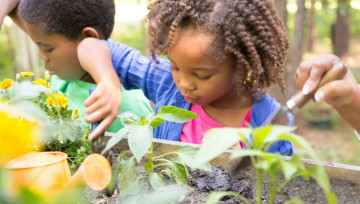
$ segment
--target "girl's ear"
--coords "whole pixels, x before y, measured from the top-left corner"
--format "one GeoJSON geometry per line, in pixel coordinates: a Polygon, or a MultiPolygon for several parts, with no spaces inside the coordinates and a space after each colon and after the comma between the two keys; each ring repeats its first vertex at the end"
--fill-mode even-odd
{"type": "Polygon", "coordinates": [[[98,34],[97,30],[91,27],[86,27],[82,29],[81,33],[82,37],[86,38],[87,37],[92,37],[98,39],[100,39],[99,32],[98,34]]]}

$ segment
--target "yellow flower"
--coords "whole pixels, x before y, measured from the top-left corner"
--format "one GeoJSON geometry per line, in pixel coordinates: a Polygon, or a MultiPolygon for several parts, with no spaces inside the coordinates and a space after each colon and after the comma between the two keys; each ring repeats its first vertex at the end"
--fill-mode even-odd
{"type": "Polygon", "coordinates": [[[17,110],[0,104],[0,162],[0,166],[7,162],[9,160],[18,156],[35,150],[39,145],[41,146],[42,133],[40,124],[36,122],[29,119],[29,117],[24,117],[24,115],[17,110]]]}
{"type": "Polygon", "coordinates": [[[4,79],[0,84],[0,89],[10,89],[12,84],[14,81],[15,80],[9,79],[4,79]]]}
{"type": "Polygon", "coordinates": [[[79,111],[79,109],[77,108],[75,108],[72,113],[71,119],[72,118],[74,120],[80,118],[79,111]]]}
{"type": "Polygon", "coordinates": [[[20,72],[20,73],[23,77],[27,77],[32,76],[35,74],[31,72],[20,72]]]}
{"type": "Polygon", "coordinates": [[[48,96],[47,100],[47,104],[51,106],[57,107],[61,106],[61,107],[65,108],[69,105],[68,101],[64,95],[58,94],[53,94],[49,96],[48,96]]]}
{"type": "Polygon", "coordinates": [[[47,84],[45,79],[38,79],[32,82],[32,83],[36,85],[40,85],[50,88],[52,87],[48,84],[47,84]]]}

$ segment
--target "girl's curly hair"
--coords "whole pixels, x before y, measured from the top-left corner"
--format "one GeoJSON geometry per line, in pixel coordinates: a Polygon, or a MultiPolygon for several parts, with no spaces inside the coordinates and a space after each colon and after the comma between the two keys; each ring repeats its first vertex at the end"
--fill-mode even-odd
{"type": "Polygon", "coordinates": [[[173,40],[176,29],[181,30],[189,30],[204,32],[213,36],[214,40],[206,52],[212,58],[216,61],[222,60],[227,56],[234,56],[236,60],[236,72],[238,79],[238,89],[242,90],[256,92],[259,90],[264,94],[271,85],[275,84],[279,85],[283,93],[285,93],[285,86],[283,75],[287,53],[289,46],[286,30],[282,22],[278,16],[273,6],[272,0],[166,0],[157,0],[149,5],[150,12],[147,16],[149,23],[149,41],[148,50],[154,59],[160,54],[167,54],[167,51],[173,40]]]}

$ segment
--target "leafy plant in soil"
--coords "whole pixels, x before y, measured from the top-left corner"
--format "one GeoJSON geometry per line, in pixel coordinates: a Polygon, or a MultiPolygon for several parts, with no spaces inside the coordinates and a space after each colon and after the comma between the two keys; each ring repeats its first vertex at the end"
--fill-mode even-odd
{"type": "MultiPolygon", "coordinates": [[[[255,129],[249,128],[223,128],[209,130],[205,135],[206,139],[195,156],[195,163],[200,166],[207,163],[221,154],[241,141],[245,143],[245,148],[233,152],[230,157],[231,160],[247,157],[249,157],[253,166],[256,171],[257,179],[256,202],[261,204],[262,191],[261,186],[265,177],[269,187],[270,196],[269,203],[273,203],[276,194],[291,180],[297,177],[302,177],[306,179],[313,178],[323,190],[327,198],[329,203],[336,203],[336,196],[331,192],[329,179],[323,167],[316,165],[306,169],[299,156],[295,154],[288,158],[284,157],[279,154],[268,153],[267,151],[272,144],[278,140],[287,140],[301,148],[301,153],[306,154],[316,161],[318,159],[313,150],[307,141],[301,137],[293,133],[294,128],[285,126],[268,126],[255,129]],[[279,180],[283,174],[284,179],[281,184],[279,180]]],[[[213,192],[208,198],[207,203],[216,203],[221,200],[224,196],[236,196],[246,203],[251,203],[243,196],[235,192],[213,192]]],[[[294,199],[287,202],[296,203],[303,203],[298,199],[294,199]]]]}
{"type": "MultiPolygon", "coordinates": [[[[131,112],[122,113],[118,116],[125,127],[109,140],[103,152],[104,153],[117,144],[120,140],[126,136],[128,136],[128,145],[131,151],[122,152],[116,160],[113,177],[117,179],[118,186],[120,193],[120,197],[123,198],[128,195],[136,195],[141,189],[142,184],[141,182],[145,180],[149,182],[152,188],[157,189],[161,188],[166,184],[164,175],[174,179],[177,184],[187,184],[189,174],[187,166],[193,168],[195,165],[193,157],[198,149],[190,147],[183,147],[174,152],[170,152],[160,155],[154,155],[152,139],[153,137],[153,128],[160,126],[165,120],[178,123],[184,123],[198,116],[192,112],[171,106],[165,106],[153,117],[145,115],[140,117],[131,112]],[[136,162],[139,164],[146,154],[147,160],[144,164],[145,171],[142,176],[138,177],[136,169],[136,162]],[[128,157],[126,156],[131,152],[133,156],[128,157]],[[173,156],[171,160],[167,159],[169,156],[173,156]]],[[[205,164],[200,168],[211,170],[209,164],[205,164]]]]}

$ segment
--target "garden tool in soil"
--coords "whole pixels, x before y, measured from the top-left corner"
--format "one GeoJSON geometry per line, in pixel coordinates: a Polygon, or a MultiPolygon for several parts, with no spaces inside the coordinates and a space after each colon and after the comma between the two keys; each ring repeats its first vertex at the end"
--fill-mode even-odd
{"type": "MultiPolygon", "coordinates": [[[[290,122],[287,113],[289,112],[293,113],[298,110],[311,99],[315,96],[314,95],[318,88],[331,81],[338,80],[344,77],[348,70],[347,66],[343,62],[338,62],[332,66],[329,70],[324,73],[321,79],[319,84],[315,90],[305,96],[301,91],[294,95],[291,99],[287,101],[286,105],[282,107],[280,105],[278,110],[273,113],[263,124],[262,127],[269,124],[276,125],[288,125],[290,122]]],[[[250,157],[245,157],[233,162],[231,169],[232,175],[236,175],[240,170],[245,168],[251,164],[250,157]]]]}
{"type": "Polygon", "coordinates": [[[287,115],[288,112],[294,113],[294,112],[299,110],[305,104],[311,99],[315,96],[314,95],[318,88],[331,81],[338,80],[344,77],[348,70],[347,66],[343,63],[341,62],[337,62],[339,63],[334,64],[329,70],[325,72],[320,81],[319,84],[315,90],[310,93],[306,95],[304,95],[302,91],[301,91],[294,95],[291,99],[287,101],[285,106],[279,108],[279,110],[275,111],[274,114],[267,119],[262,126],[269,124],[273,124],[288,125],[289,121],[287,115]]]}

